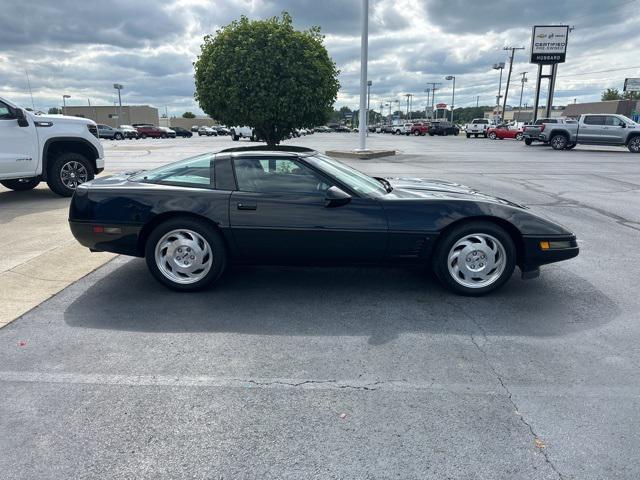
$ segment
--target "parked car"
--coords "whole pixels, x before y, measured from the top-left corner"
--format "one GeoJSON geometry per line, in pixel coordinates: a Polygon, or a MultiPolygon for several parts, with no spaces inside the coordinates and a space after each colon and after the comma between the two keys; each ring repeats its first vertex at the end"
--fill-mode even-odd
{"type": "Polygon", "coordinates": [[[193,136],[192,132],[184,128],[180,127],[171,127],[171,129],[175,132],[175,136],[178,136],[186,138],[190,138],[193,136]]]}
{"type": "Polygon", "coordinates": [[[257,141],[257,136],[252,128],[247,126],[235,126],[230,128],[230,134],[234,142],[242,138],[247,138],[253,141],[257,141]]]}
{"type": "Polygon", "coordinates": [[[315,131],[319,133],[330,133],[334,130],[326,126],[319,126],[315,128],[315,131]]]}
{"type": "Polygon", "coordinates": [[[79,186],[70,204],[69,217],[71,231],[80,244],[91,249],[144,257],[153,276],[164,285],[178,291],[202,290],[220,278],[226,266],[236,262],[264,264],[329,264],[376,263],[430,266],[442,284],[456,293],[477,296],[496,290],[509,280],[517,265],[526,279],[540,275],[538,266],[575,257],[580,252],[572,232],[514,203],[456,184],[423,179],[373,178],[313,150],[300,147],[257,147],[228,149],[166,165],[155,170],[111,176],[79,186]]]}
{"type": "Polygon", "coordinates": [[[430,124],[428,132],[430,136],[439,135],[443,136],[452,135],[459,135],[459,128],[450,122],[448,121],[434,121],[430,124]]]}
{"type": "Polygon", "coordinates": [[[539,137],[540,131],[541,126],[546,123],[552,124],[565,123],[571,123],[575,124],[578,122],[576,120],[564,118],[542,118],[538,119],[532,124],[528,124],[523,127],[523,132],[524,140],[526,145],[531,145],[535,141],[541,141],[539,137]]]}
{"type": "Polygon", "coordinates": [[[488,134],[487,130],[491,126],[489,120],[484,118],[476,118],[470,123],[465,126],[466,137],[469,138],[473,135],[476,139],[480,135],[486,138],[488,134]]]}
{"type": "Polygon", "coordinates": [[[227,127],[221,126],[214,126],[213,128],[215,129],[219,137],[220,136],[230,135],[230,131],[227,127]]]}
{"type": "Polygon", "coordinates": [[[397,135],[402,135],[400,134],[408,135],[410,134],[412,125],[411,123],[406,123],[402,124],[394,125],[394,129],[393,133],[397,135]]]}
{"type": "Polygon", "coordinates": [[[523,133],[522,129],[515,126],[510,125],[506,124],[500,124],[500,125],[487,129],[487,137],[493,140],[498,139],[502,140],[506,138],[518,140],[519,141],[523,139],[523,133]]]}
{"type": "Polygon", "coordinates": [[[198,130],[198,135],[201,136],[216,136],[218,135],[217,131],[210,127],[206,126],[200,126],[198,130]]]}
{"type": "Polygon", "coordinates": [[[147,137],[154,138],[161,138],[165,133],[158,127],[151,125],[146,124],[144,125],[140,125],[134,124],[140,138],[145,140],[147,137]]]}
{"type": "MultiPolygon", "coordinates": [[[[78,185],[92,179],[104,169],[104,155],[102,145],[98,138],[96,123],[88,119],[70,116],[37,114],[26,110],[0,97],[0,183],[9,190],[24,191],[33,189],[42,181],[46,181],[51,190],[60,196],[71,196],[78,185]]],[[[6,231],[7,236],[14,235],[6,231]]]]}
{"type": "Polygon", "coordinates": [[[384,133],[394,133],[396,129],[396,125],[390,124],[386,124],[382,126],[381,132],[384,133]]]}
{"type": "Polygon", "coordinates": [[[131,125],[122,125],[119,127],[126,139],[138,139],[139,137],[137,130],[131,125]]]}
{"type": "Polygon", "coordinates": [[[429,129],[429,123],[425,122],[420,122],[416,123],[413,123],[411,127],[410,134],[417,136],[423,136],[427,134],[429,129]]]}
{"type": "Polygon", "coordinates": [[[640,125],[625,116],[616,114],[586,114],[581,116],[576,124],[569,123],[559,124],[545,123],[541,124],[539,137],[541,141],[549,143],[554,150],[572,149],[578,144],[625,146],[633,153],[640,153],[640,125]]]}
{"type": "Polygon", "coordinates": [[[163,138],[176,138],[176,132],[172,129],[168,127],[158,127],[163,133],[164,134],[160,137],[163,138]]]}
{"type": "Polygon", "coordinates": [[[119,129],[103,124],[97,124],[98,134],[99,138],[103,138],[113,140],[121,140],[125,138],[125,134],[119,129]]]}
{"type": "Polygon", "coordinates": [[[346,126],[342,125],[339,125],[335,127],[334,126],[333,131],[336,132],[347,133],[352,132],[352,129],[346,126]]]}

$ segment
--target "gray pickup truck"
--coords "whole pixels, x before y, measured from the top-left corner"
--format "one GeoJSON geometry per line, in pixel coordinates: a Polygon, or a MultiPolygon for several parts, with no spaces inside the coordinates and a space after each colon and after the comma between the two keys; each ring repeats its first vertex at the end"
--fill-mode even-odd
{"type": "Polygon", "coordinates": [[[541,118],[536,120],[533,124],[525,125],[523,128],[523,138],[526,145],[531,145],[535,141],[541,141],[539,137],[542,125],[546,123],[564,124],[567,123],[573,124],[577,124],[577,120],[562,118],[541,118]]]}
{"type": "Polygon", "coordinates": [[[640,125],[625,116],[616,114],[587,114],[581,115],[576,124],[557,124],[545,123],[540,127],[539,140],[548,143],[556,150],[570,149],[579,144],[627,146],[631,153],[640,153],[640,125]]]}

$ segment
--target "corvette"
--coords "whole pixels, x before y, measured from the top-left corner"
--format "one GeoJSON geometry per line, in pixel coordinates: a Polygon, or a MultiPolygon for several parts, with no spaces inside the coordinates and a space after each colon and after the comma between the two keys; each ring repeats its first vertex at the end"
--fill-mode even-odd
{"type": "Polygon", "coordinates": [[[579,251],[575,236],[564,227],[536,215],[523,206],[458,184],[425,179],[373,178],[316,151],[300,147],[270,147],[259,146],[228,149],[183,160],[153,170],[127,173],[101,178],[79,185],[71,201],[69,217],[71,232],[80,243],[94,251],[106,251],[145,258],[151,274],[165,286],[182,292],[206,288],[218,279],[230,263],[343,265],[348,264],[383,264],[431,267],[442,284],[456,293],[475,296],[494,291],[508,281],[517,266],[525,279],[539,276],[539,266],[575,257],[579,251]]]}

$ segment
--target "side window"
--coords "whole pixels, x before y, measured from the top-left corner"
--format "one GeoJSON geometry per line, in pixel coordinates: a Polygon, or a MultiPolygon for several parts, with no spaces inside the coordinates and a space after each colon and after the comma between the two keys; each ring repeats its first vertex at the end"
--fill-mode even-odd
{"type": "Polygon", "coordinates": [[[625,125],[625,122],[621,121],[619,118],[611,116],[607,116],[606,118],[605,116],[605,125],[610,126],[615,126],[619,127],[625,125]]]}
{"type": "Polygon", "coordinates": [[[316,193],[326,191],[331,185],[320,175],[297,160],[281,158],[260,159],[256,158],[235,158],[234,163],[238,190],[246,192],[271,193],[316,193]]]}
{"type": "Polygon", "coordinates": [[[584,121],[585,124],[590,125],[604,125],[604,121],[605,117],[596,115],[587,115],[589,116],[585,116],[584,121]]]}
{"type": "Polygon", "coordinates": [[[14,118],[12,114],[11,113],[10,109],[7,105],[2,102],[0,102],[0,119],[6,120],[7,119],[12,119],[14,118]]]}

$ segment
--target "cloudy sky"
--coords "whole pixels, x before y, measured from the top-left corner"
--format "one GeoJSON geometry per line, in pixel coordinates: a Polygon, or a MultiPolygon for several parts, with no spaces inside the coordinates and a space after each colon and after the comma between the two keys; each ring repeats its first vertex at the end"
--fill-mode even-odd
{"type": "MultiPolygon", "coordinates": [[[[60,105],[62,93],[72,95],[67,104],[114,104],[113,82],[124,84],[123,104],[150,104],[172,115],[189,110],[202,113],[193,99],[193,61],[198,53],[202,37],[243,14],[253,18],[265,18],[288,10],[299,28],[321,25],[327,48],[341,71],[341,89],[336,107],[358,105],[360,0],[166,0],[158,1],[104,0],[99,2],[83,0],[0,0],[0,96],[30,107],[26,71],[29,75],[36,109],[60,105]]],[[[640,0],[371,0],[370,24],[369,77],[373,82],[371,108],[379,108],[379,102],[397,98],[404,107],[404,93],[414,93],[414,110],[426,103],[426,82],[442,82],[435,99],[449,103],[452,88],[443,76],[456,75],[456,106],[475,106],[477,95],[485,106],[495,101],[498,85],[498,72],[491,69],[493,63],[507,60],[506,45],[528,47],[515,55],[514,76],[529,71],[523,103],[532,103],[536,66],[527,62],[532,24],[567,24],[576,28],[569,36],[567,63],[559,65],[555,104],[597,100],[604,87],[622,88],[625,77],[640,77],[638,38],[640,30],[640,0]]],[[[518,104],[519,82],[512,82],[509,104],[518,104]]]]}

